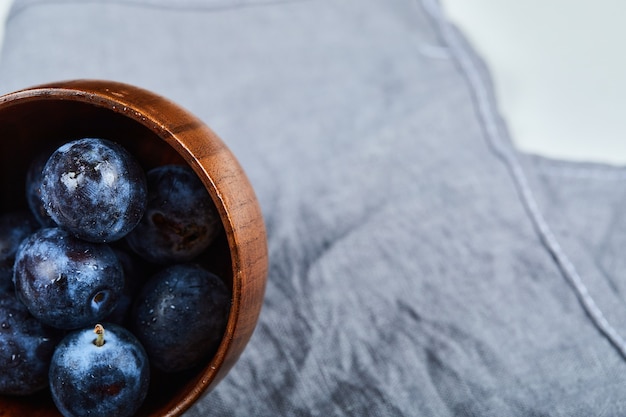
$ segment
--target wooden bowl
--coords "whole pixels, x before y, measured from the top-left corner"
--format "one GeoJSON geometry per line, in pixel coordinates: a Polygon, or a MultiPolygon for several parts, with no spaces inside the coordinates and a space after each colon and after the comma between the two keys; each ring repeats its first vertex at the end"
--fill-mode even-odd
{"type": "MultiPolygon", "coordinates": [[[[261,212],[252,187],[236,159],[218,136],[196,117],[165,98],[134,86],[115,82],[94,80],[73,80],[38,86],[0,96],[0,211],[26,208],[24,188],[25,174],[30,161],[42,150],[66,141],[83,137],[109,138],[121,144],[134,154],[145,169],[168,163],[186,163],[197,173],[217,206],[225,230],[202,261],[225,280],[232,291],[232,304],[225,334],[215,355],[198,369],[173,376],[153,374],[150,392],[137,416],[178,416],[219,383],[234,365],[248,342],[256,325],[263,300],[267,271],[267,250],[265,230],[261,212]]],[[[0,396],[0,416],[60,416],[47,392],[27,397],[0,396]]]]}

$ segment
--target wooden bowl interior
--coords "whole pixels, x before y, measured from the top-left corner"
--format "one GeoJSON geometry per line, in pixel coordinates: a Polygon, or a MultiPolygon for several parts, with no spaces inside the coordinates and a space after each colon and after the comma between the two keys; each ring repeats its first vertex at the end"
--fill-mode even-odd
{"type": "MultiPolygon", "coordinates": [[[[1,193],[0,210],[6,211],[26,208],[25,190],[25,174],[32,159],[42,152],[49,152],[61,143],[83,137],[97,137],[109,139],[121,144],[129,150],[146,170],[162,164],[185,164],[186,160],[154,131],[115,109],[94,105],[83,100],[44,99],[40,100],[25,100],[0,108],[0,181],[1,193]]],[[[210,374],[208,362],[199,368],[176,376],[153,374],[149,396],[138,415],[164,415],[160,410],[169,409],[182,400],[196,387],[210,374]]],[[[47,392],[33,396],[24,398],[0,397],[0,416],[59,416],[47,392]]],[[[226,236],[222,233],[206,256],[200,261],[224,279],[231,289],[233,284],[232,261],[226,236]]]]}

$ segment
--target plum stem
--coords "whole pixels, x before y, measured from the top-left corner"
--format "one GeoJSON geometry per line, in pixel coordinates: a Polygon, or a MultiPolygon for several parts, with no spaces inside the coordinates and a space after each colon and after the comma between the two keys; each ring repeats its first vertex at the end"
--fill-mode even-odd
{"type": "Polygon", "coordinates": [[[105,342],[104,337],[104,327],[100,324],[96,324],[95,328],[94,329],[94,333],[97,335],[95,341],[94,339],[94,343],[97,347],[101,347],[103,346],[105,342]]]}

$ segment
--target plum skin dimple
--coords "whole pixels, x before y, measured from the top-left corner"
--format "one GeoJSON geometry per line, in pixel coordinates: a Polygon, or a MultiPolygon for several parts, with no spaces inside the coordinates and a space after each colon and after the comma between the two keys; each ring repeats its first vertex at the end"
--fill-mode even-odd
{"type": "Polygon", "coordinates": [[[49,216],[60,226],[68,230],[81,239],[97,242],[108,242],[121,239],[137,225],[145,211],[147,191],[145,173],[131,154],[118,144],[108,140],[96,138],[84,138],[66,143],[53,152],[43,168],[40,188],[42,201],[49,216]]]}
{"type": "Polygon", "coordinates": [[[0,297],[0,394],[21,396],[29,395],[42,390],[48,385],[48,368],[56,343],[60,340],[61,332],[44,325],[29,314],[28,310],[15,296],[13,292],[1,292],[0,297]]]}
{"type": "Polygon", "coordinates": [[[54,403],[64,416],[82,416],[86,415],[126,417],[134,414],[145,399],[149,386],[150,372],[148,359],[145,351],[136,337],[123,327],[110,323],[105,323],[101,347],[96,342],[98,336],[94,334],[94,328],[87,328],[70,333],[57,345],[52,358],[49,373],[49,384],[54,403]]]}
{"type": "Polygon", "coordinates": [[[143,287],[136,299],[131,316],[131,329],[142,343],[154,368],[166,372],[178,372],[192,368],[214,353],[222,339],[228,317],[231,301],[230,291],[218,276],[196,264],[178,264],[166,268],[155,274],[143,287]]]}
{"type": "Polygon", "coordinates": [[[18,297],[35,317],[50,326],[65,329],[75,329],[101,320],[113,311],[121,295],[124,284],[123,268],[113,250],[107,244],[82,241],[61,228],[47,228],[39,230],[23,241],[16,255],[13,279],[18,297]]]}
{"type": "Polygon", "coordinates": [[[148,192],[146,209],[143,217],[139,223],[126,237],[127,243],[133,250],[147,261],[160,264],[169,264],[191,261],[204,251],[213,241],[223,228],[216,208],[209,194],[199,178],[189,166],[175,165],[163,165],[147,172],[147,184],[148,192]]]}

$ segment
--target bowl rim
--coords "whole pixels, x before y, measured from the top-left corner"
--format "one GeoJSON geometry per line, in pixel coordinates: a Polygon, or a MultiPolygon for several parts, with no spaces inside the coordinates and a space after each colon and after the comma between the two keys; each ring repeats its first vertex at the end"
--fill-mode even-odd
{"type": "Polygon", "coordinates": [[[224,378],[238,359],[254,332],[262,307],[268,272],[268,255],[266,231],[260,207],[250,181],[235,157],[222,140],[202,121],[185,108],[162,96],[146,89],[122,82],[96,79],[75,79],[42,84],[8,93],[0,96],[0,111],[5,107],[35,101],[49,100],[74,101],[108,109],[125,116],[144,126],[171,146],[200,177],[215,203],[224,227],[232,263],[232,303],[225,334],[213,358],[202,370],[195,385],[186,394],[173,397],[158,415],[170,417],[178,416],[191,407],[200,397],[209,392],[224,378]]]}

